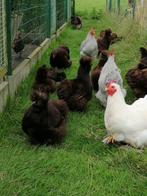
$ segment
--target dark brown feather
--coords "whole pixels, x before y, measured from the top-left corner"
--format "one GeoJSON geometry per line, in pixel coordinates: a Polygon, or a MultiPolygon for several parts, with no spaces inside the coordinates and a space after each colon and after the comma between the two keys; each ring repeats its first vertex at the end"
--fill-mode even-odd
{"type": "Polygon", "coordinates": [[[67,104],[70,110],[79,111],[83,111],[85,108],[88,102],[92,97],[92,87],[89,74],[91,67],[91,58],[86,56],[80,58],[80,65],[78,71],[77,77],[75,79],[69,80],[64,80],[59,86],[57,90],[57,92],[59,99],[63,99],[67,104]]]}
{"type": "Polygon", "coordinates": [[[68,108],[66,104],[63,100],[52,101],[48,101],[48,97],[47,94],[41,91],[36,91],[36,100],[26,111],[22,120],[22,127],[23,131],[27,134],[32,144],[40,144],[38,145],[47,144],[54,144],[59,143],[62,141],[66,134],[66,122],[68,110],[68,108]]]}
{"type": "Polygon", "coordinates": [[[55,68],[55,67],[59,69],[65,68],[69,68],[70,67],[72,63],[70,59],[70,51],[68,47],[64,46],[61,46],[57,48],[52,51],[50,57],[50,63],[53,68],[55,68]]]}
{"type": "Polygon", "coordinates": [[[136,67],[137,68],[133,68],[128,71],[126,75],[126,79],[128,83],[128,84],[132,90],[134,94],[137,98],[142,97],[144,97],[147,93],[147,50],[144,48],[140,48],[141,56],[141,57],[140,61],[136,67]]]}

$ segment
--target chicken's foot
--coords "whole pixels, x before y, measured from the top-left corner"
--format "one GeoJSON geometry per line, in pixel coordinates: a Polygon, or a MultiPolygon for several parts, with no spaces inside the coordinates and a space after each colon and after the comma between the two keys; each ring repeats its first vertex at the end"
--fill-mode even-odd
{"type": "Polygon", "coordinates": [[[115,140],[113,136],[111,135],[107,136],[103,141],[104,144],[114,144],[115,142],[115,140]]]}

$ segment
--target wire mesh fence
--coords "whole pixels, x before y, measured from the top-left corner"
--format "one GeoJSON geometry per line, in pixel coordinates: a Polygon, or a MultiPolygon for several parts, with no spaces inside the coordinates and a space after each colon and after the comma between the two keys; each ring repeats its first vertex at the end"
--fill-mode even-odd
{"type": "Polygon", "coordinates": [[[6,42],[6,19],[5,14],[6,16],[5,7],[5,0],[1,0],[0,3],[0,80],[4,77],[7,71],[7,60],[6,45],[7,47],[6,42]]]}
{"type": "Polygon", "coordinates": [[[71,3],[71,15],[74,16],[75,14],[75,0],[72,0],[71,3]]]}
{"type": "Polygon", "coordinates": [[[11,0],[12,2],[12,8],[11,12],[12,22],[11,20],[12,26],[12,49],[13,47],[12,54],[12,65],[14,69],[23,59],[24,59],[38,46],[39,46],[44,39],[57,31],[69,18],[67,17],[67,13],[71,13],[70,8],[71,10],[70,3],[71,0],[16,0],[11,0]]]}
{"type": "Polygon", "coordinates": [[[70,19],[71,15],[71,0],[11,0],[1,0],[0,3],[0,82],[3,77],[7,73],[11,75],[13,71],[13,69],[17,66],[33,52],[35,48],[36,48],[47,38],[48,38],[58,30],[66,21],[70,19]]]}
{"type": "Polygon", "coordinates": [[[67,4],[66,0],[57,0],[56,3],[56,28],[58,29],[59,28],[65,23],[67,15],[67,12],[66,5],[67,7],[66,2],[67,4]]]}
{"type": "Polygon", "coordinates": [[[48,1],[44,0],[13,0],[12,3],[12,14],[11,12],[12,18],[12,40],[13,56],[12,60],[13,68],[17,65],[22,58],[26,58],[45,38],[49,36],[50,27],[49,24],[49,19],[50,13],[48,1]]]}

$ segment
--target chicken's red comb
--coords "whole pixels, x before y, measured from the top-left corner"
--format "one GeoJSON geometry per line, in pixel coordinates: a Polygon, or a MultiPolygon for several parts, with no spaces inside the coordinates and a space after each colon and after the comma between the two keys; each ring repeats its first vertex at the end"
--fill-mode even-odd
{"type": "Polygon", "coordinates": [[[90,28],[92,29],[88,32],[92,35],[95,35],[96,33],[96,32],[95,28],[90,28]]]}
{"type": "Polygon", "coordinates": [[[90,35],[93,35],[91,36],[95,35],[95,31],[90,31],[90,35]]]}
{"type": "Polygon", "coordinates": [[[107,52],[107,56],[110,57],[108,56],[113,56],[115,54],[115,50],[113,48],[112,50],[107,52]]]}
{"type": "Polygon", "coordinates": [[[107,82],[106,85],[107,86],[111,85],[112,83],[116,83],[116,80],[111,80],[107,82]]]}

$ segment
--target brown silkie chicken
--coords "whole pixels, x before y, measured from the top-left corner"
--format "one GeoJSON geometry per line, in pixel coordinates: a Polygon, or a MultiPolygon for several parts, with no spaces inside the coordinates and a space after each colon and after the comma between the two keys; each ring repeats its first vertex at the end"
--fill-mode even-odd
{"type": "Polygon", "coordinates": [[[70,59],[70,51],[68,47],[64,46],[61,46],[57,48],[52,51],[50,57],[50,63],[53,68],[63,69],[64,68],[69,68],[71,66],[72,62],[70,59]]]}
{"type": "Polygon", "coordinates": [[[57,90],[57,94],[59,98],[59,99],[63,99],[67,104],[70,110],[77,111],[84,111],[88,102],[92,97],[92,85],[90,79],[89,73],[91,68],[91,63],[92,59],[91,58],[87,56],[83,56],[80,60],[80,65],[78,71],[77,77],[75,79],[69,80],[65,80],[61,82],[57,90]]]}
{"type": "Polygon", "coordinates": [[[98,56],[100,56],[100,58],[97,66],[95,67],[94,68],[91,73],[91,77],[93,88],[96,91],[98,91],[99,87],[98,89],[98,81],[101,71],[102,68],[107,61],[108,60],[107,56],[107,52],[111,44],[115,44],[114,43],[121,40],[122,38],[123,37],[118,37],[116,33],[112,33],[112,30],[110,29],[105,29],[107,30],[102,30],[100,33],[100,35],[98,39],[97,38],[98,50],[98,56]]]}
{"type": "Polygon", "coordinates": [[[23,57],[22,56],[22,52],[25,46],[24,43],[23,39],[20,32],[19,34],[18,32],[18,34],[15,38],[13,42],[12,47],[16,54],[19,54],[19,58],[23,57]]]}
{"type": "Polygon", "coordinates": [[[38,90],[36,90],[34,95],[35,99],[33,104],[26,111],[22,120],[22,127],[23,131],[27,134],[30,140],[31,144],[42,145],[44,144],[49,145],[57,144],[61,143],[66,134],[66,122],[68,110],[68,108],[66,104],[63,100],[51,101],[48,100],[48,94],[42,91],[38,90]]]}
{"type": "Polygon", "coordinates": [[[137,98],[144,97],[147,93],[147,49],[146,49],[142,47],[140,49],[141,54],[141,58],[139,63],[138,63],[137,67],[129,70],[126,75],[126,79],[134,94],[137,98]]]}
{"type": "Polygon", "coordinates": [[[58,73],[57,71],[51,68],[52,69],[47,68],[46,65],[42,65],[37,71],[35,81],[33,85],[31,96],[31,100],[34,101],[34,94],[36,90],[40,90],[47,93],[53,93],[56,89],[56,82],[64,80],[66,77],[65,73],[63,72],[58,73]]]}
{"type": "Polygon", "coordinates": [[[71,24],[73,29],[78,29],[78,30],[82,28],[82,21],[80,17],[78,16],[71,16],[71,24]]]}
{"type": "Polygon", "coordinates": [[[42,66],[38,68],[35,79],[35,81],[32,88],[31,96],[31,100],[34,101],[35,101],[35,95],[37,90],[38,92],[38,90],[43,92],[48,93],[46,94],[52,93],[56,90],[55,81],[51,79],[49,73],[50,75],[49,69],[45,66],[47,65],[42,65],[42,66]]]}

